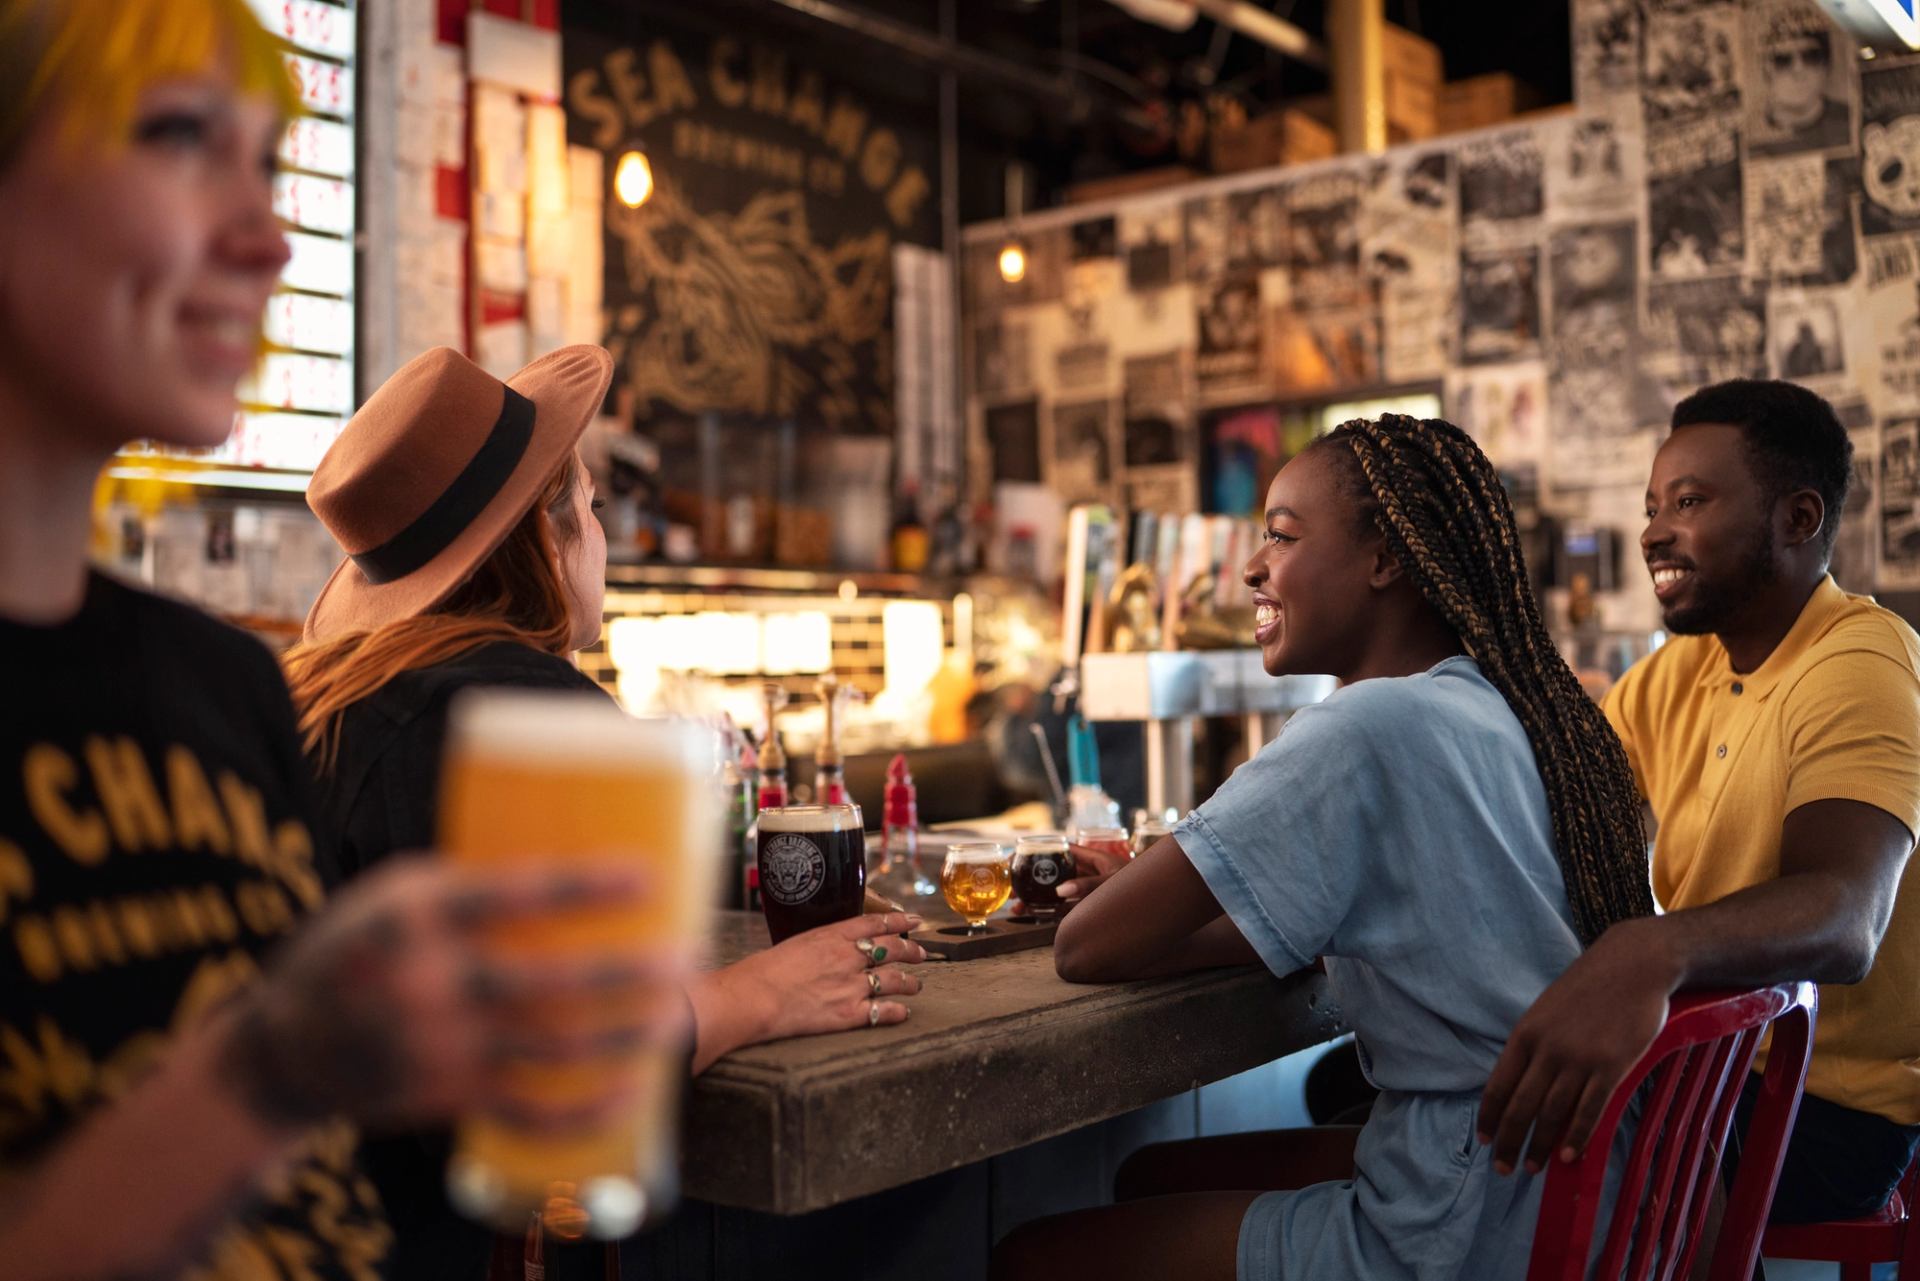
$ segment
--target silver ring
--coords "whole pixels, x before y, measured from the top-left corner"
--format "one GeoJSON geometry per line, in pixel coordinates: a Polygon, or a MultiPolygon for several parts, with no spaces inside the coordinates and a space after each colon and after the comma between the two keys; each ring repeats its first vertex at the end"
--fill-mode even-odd
{"type": "Polygon", "coordinates": [[[870,994],[877,997],[880,993],[881,983],[878,971],[870,969],[865,973],[870,989],[870,994]]]}
{"type": "Polygon", "coordinates": [[[865,956],[869,965],[873,964],[873,956],[875,949],[875,945],[871,938],[862,938],[854,941],[855,948],[865,956]]]}
{"type": "Polygon", "coordinates": [[[871,1028],[877,1026],[880,1020],[880,1013],[878,1003],[870,1001],[868,1009],[868,1026],[871,1028]]]}

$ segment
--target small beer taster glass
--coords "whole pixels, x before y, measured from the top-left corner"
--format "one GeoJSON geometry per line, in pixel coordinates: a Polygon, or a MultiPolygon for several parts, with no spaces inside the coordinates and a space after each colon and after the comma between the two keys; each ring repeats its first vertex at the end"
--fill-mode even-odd
{"type": "Polygon", "coordinates": [[[941,877],[942,892],[949,907],[966,920],[968,933],[984,932],[988,918],[1009,900],[1012,888],[1009,850],[999,842],[957,842],[948,846],[941,877]]]}
{"type": "Polygon", "coordinates": [[[1064,906],[1058,892],[1060,884],[1076,877],[1076,862],[1065,837],[1055,833],[1023,835],[1017,839],[1011,866],[1013,890],[1034,918],[1045,920],[1059,916],[1064,906]]]}
{"type": "Polygon", "coordinates": [[[1132,846],[1127,830],[1119,827],[1082,827],[1073,838],[1075,844],[1096,852],[1108,855],[1123,862],[1132,857],[1132,846]]]}

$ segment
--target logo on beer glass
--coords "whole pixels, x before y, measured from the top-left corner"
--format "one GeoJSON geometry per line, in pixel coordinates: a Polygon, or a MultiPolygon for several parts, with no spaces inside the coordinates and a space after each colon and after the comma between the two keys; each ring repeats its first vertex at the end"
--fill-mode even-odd
{"type": "Polygon", "coordinates": [[[1060,879],[1061,871],[1059,863],[1052,858],[1040,858],[1033,861],[1029,874],[1036,885],[1043,886],[1052,886],[1060,879]]]}
{"type": "Polygon", "coordinates": [[[762,890],[783,905],[796,905],[806,901],[819,891],[825,880],[825,859],[818,847],[804,836],[782,833],[768,840],[762,852],[762,890]]]}

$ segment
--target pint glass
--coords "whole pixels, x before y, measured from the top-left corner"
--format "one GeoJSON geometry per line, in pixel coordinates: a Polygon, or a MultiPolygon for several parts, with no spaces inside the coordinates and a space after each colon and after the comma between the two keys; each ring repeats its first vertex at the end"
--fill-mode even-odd
{"type": "MultiPolygon", "coordinates": [[[[440,845],[455,860],[491,864],[536,856],[549,860],[629,859],[646,867],[649,893],[642,905],[611,910],[587,904],[563,917],[501,924],[486,945],[522,957],[598,943],[621,947],[642,939],[690,959],[701,942],[723,822],[709,775],[714,750],[709,732],[688,723],[634,720],[605,700],[552,692],[489,690],[461,695],[451,709],[439,815],[440,845]]],[[[509,1231],[525,1226],[530,1212],[601,1238],[623,1237],[675,1197],[676,1114],[685,1058],[673,1044],[655,1044],[631,1051],[642,1084],[630,1114],[583,1132],[531,1132],[491,1117],[468,1117],[459,1123],[447,1180],[450,1198],[465,1214],[509,1231]]],[[[563,1105],[598,1098],[618,1064],[512,1065],[511,1088],[532,1100],[563,1105]]],[[[527,1035],[540,1035],[537,1010],[527,1035]]]]}
{"type": "Polygon", "coordinates": [[[779,807],[761,810],[758,819],[757,856],[762,903],[773,944],[818,926],[856,917],[862,913],[866,871],[863,823],[859,807],[852,804],[779,807]]]}

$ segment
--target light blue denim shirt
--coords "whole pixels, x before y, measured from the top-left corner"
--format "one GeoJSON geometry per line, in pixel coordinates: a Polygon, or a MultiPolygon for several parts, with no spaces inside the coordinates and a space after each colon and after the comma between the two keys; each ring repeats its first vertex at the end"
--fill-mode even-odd
{"type": "Polygon", "coordinates": [[[1174,835],[1210,889],[1271,970],[1287,974],[1324,955],[1331,991],[1360,1044],[1363,1067],[1383,1092],[1359,1139],[1356,1179],[1261,1197],[1243,1220],[1238,1275],[1246,1281],[1419,1278],[1488,1281],[1524,1277],[1543,1179],[1497,1175],[1473,1134],[1480,1092],[1516,1020],[1580,952],[1555,851],[1547,798],[1523,726],[1471,659],[1457,656],[1417,676],[1360,681],[1292,717],[1282,732],[1179,826],[1174,835]]]}

